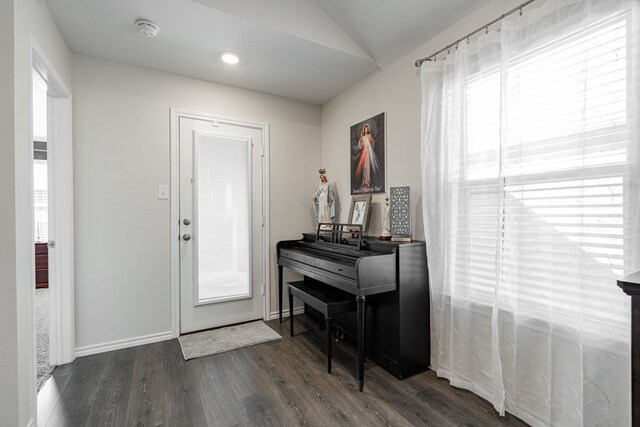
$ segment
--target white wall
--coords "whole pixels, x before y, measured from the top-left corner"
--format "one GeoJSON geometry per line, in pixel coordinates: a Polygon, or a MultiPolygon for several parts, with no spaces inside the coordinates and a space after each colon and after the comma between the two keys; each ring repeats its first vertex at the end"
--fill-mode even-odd
{"type": "MultiPolygon", "coordinates": [[[[323,166],[327,168],[330,180],[336,181],[342,207],[339,213],[341,223],[347,221],[350,199],[349,129],[351,125],[386,111],[386,188],[393,186],[411,186],[413,237],[417,239],[424,239],[424,229],[422,224],[420,154],[420,133],[421,89],[419,71],[414,65],[415,60],[431,54],[459,38],[492,20],[521,3],[519,0],[496,0],[430,40],[422,46],[382,71],[377,72],[356,84],[327,103],[322,108],[322,132],[321,157],[323,166]]],[[[374,195],[368,234],[379,235],[381,231],[381,213],[384,194],[374,195]]]]}
{"type": "MultiPolygon", "coordinates": [[[[157,200],[157,184],[170,184],[170,108],[270,123],[270,236],[272,252],[278,240],[298,237],[301,230],[312,230],[312,217],[299,212],[309,212],[310,198],[315,188],[320,139],[320,111],[317,107],[276,97],[75,54],[72,61],[74,126],[74,150],[76,329],[76,347],[82,351],[99,349],[105,343],[170,332],[170,205],[168,200],[157,200]]],[[[275,310],[276,281],[272,271],[272,306],[275,310]]],[[[270,253],[271,267],[275,267],[275,253],[270,253]]]]}
{"type": "Polygon", "coordinates": [[[0,65],[0,101],[0,171],[0,342],[3,343],[0,353],[0,425],[16,424],[18,419],[18,376],[17,371],[18,359],[17,336],[16,273],[16,236],[14,231],[15,219],[15,185],[14,162],[15,143],[14,100],[14,38],[13,1],[1,1],[0,6],[0,65]]]}
{"type": "Polygon", "coordinates": [[[0,286],[0,339],[2,343],[0,354],[0,425],[28,425],[34,421],[35,407],[35,358],[33,352],[33,244],[31,172],[32,150],[30,113],[31,103],[31,36],[37,41],[65,83],[69,84],[70,54],[44,3],[38,0],[2,1],[0,8],[0,74],[0,129],[2,129],[0,155],[0,175],[2,186],[0,190],[0,260],[2,275],[0,286]],[[5,94],[6,90],[12,90],[13,94],[5,94]]]}

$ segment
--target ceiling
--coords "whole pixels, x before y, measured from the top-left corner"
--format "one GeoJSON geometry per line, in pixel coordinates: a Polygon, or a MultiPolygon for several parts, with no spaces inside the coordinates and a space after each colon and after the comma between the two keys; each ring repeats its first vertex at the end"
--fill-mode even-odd
{"type": "MultiPolygon", "coordinates": [[[[384,68],[490,0],[334,0],[45,0],[69,48],[74,52],[199,79],[276,95],[317,105],[321,105],[372,72],[384,68]],[[154,38],[145,38],[138,33],[134,21],[139,18],[150,19],[160,26],[160,33],[154,38]],[[234,67],[219,61],[218,54],[226,50],[238,52],[242,62],[234,67]]],[[[413,66],[413,60],[406,65],[413,66]]]]}

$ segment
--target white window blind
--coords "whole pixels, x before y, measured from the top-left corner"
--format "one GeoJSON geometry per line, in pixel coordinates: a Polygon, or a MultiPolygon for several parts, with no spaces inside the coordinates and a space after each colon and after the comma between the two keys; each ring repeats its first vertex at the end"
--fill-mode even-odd
{"type": "Polygon", "coordinates": [[[456,289],[477,301],[494,301],[495,286],[501,286],[500,307],[518,306],[518,311],[535,317],[552,312],[555,319],[564,324],[576,322],[611,336],[626,334],[625,311],[628,307],[625,296],[615,288],[615,279],[622,275],[631,252],[625,238],[625,193],[629,188],[630,171],[629,152],[634,149],[627,123],[630,70],[627,60],[627,14],[621,12],[560,38],[526,49],[526,53],[495,69],[469,78],[466,85],[465,122],[466,153],[460,156],[460,213],[457,240],[449,250],[454,266],[456,282],[469,284],[456,289]]]}
{"type": "MultiPolygon", "coordinates": [[[[47,161],[40,158],[36,158],[34,153],[33,171],[34,209],[34,239],[36,243],[48,242],[48,182],[47,161]]],[[[47,141],[47,84],[35,69],[33,71],[33,134],[35,141],[47,141]]]]}
{"type": "Polygon", "coordinates": [[[47,160],[34,160],[33,166],[34,178],[34,238],[36,243],[48,242],[48,197],[47,160]]]}

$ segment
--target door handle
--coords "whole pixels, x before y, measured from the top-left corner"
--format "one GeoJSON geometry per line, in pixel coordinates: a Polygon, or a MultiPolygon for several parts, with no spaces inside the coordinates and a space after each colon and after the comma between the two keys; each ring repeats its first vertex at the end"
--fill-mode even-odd
{"type": "Polygon", "coordinates": [[[183,224],[187,226],[191,224],[191,220],[187,218],[186,217],[183,221],[183,224]]]}
{"type": "Polygon", "coordinates": [[[187,233],[186,232],[183,236],[183,240],[187,241],[191,239],[191,235],[187,233]]]}

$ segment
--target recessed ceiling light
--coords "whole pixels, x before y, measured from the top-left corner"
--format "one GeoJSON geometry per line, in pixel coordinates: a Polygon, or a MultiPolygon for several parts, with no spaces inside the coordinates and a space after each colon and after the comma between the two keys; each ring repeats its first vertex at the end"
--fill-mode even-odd
{"type": "Polygon", "coordinates": [[[239,63],[240,59],[238,55],[232,52],[221,52],[219,56],[222,61],[228,64],[235,64],[239,63]]]}
{"type": "Polygon", "coordinates": [[[149,20],[145,19],[136,19],[135,23],[140,33],[145,36],[151,38],[155,37],[159,31],[159,26],[155,23],[149,20]]]}

